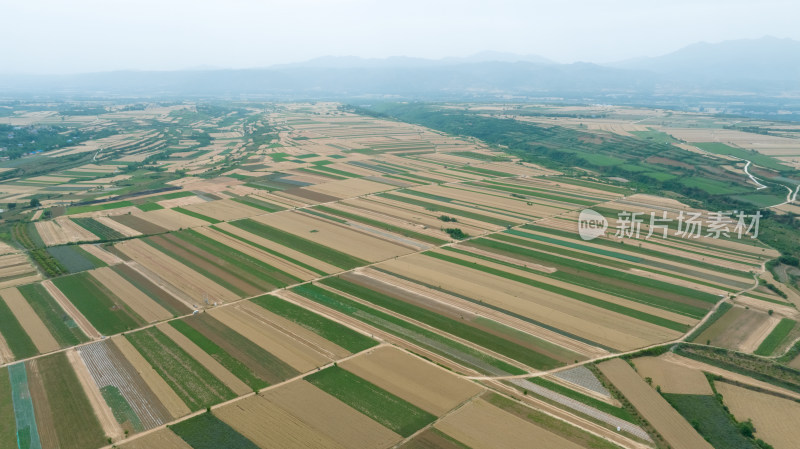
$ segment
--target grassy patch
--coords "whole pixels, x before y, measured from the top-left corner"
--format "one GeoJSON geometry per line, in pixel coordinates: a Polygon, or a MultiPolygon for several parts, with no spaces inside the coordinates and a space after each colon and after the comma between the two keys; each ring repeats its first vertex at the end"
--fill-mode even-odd
{"type": "Polygon", "coordinates": [[[435,416],[421,409],[369,382],[337,366],[333,366],[310,375],[304,379],[379,423],[404,437],[408,437],[417,431],[435,420],[435,416]]]}
{"type": "Polygon", "coordinates": [[[169,426],[170,429],[194,449],[217,449],[221,448],[230,449],[259,449],[258,446],[221,420],[217,418],[211,413],[204,413],[188,420],[169,426]]]}
{"type": "Polygon", "coordinates": [[[124,335],[193,412],[236,397],[235,393],[232,391],[168,337],[154,326],[141,331],[124,335]]]}
{"type": "Polygon", "coordinates": [[[368,265],[368,261],[358,258],[309,240],[250,219],[246,219],[229,223],[244,230],[269,239],[284,246],[294,249],[317,259],[338,267],[344,269],[351,269],[359,266],[368,265]]]}
{"type": "Polygon", "coordinates": [[[35,345],[5,302],[0,298],[0,331],[7,345],[16,359],[21,359],[30,357],[40,353],[35,345]]]}
{"type": "Polygon", "coordinates": [[[254,303],[274,313],[290,320],[353,353],[362,351],[376,345],[376,341],[345,326],[301,307],[271,295],[264,295],[250,300],[254,303]]]}
{"type": "Polygon", "coordinates": [[[88,338],[77,325],[73,319],[67,314],[40,283],[19,286],[18,289],[54,337],[61,347],[73,346],[88,341],[88,338]]]}
{"type": "Polygon", "coordinates": [[[798,322],[788,318],[782,318],[778,324],[766,338],[762,342],[754,352],[757,355],[769,356],[780,346],[789,335],[798,322]]]}
{"type": "Polygon", "coordinates": [[[96,279],[86,272],[54,279],[53,282],[91,323],[102,335],[111,335],[135,329],[146,322],[134,312],[96,279]]]}

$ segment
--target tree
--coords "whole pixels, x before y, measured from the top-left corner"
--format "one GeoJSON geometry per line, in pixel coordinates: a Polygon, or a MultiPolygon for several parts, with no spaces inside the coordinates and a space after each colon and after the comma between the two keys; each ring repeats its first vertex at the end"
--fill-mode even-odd
{"type": "Polygon", "coordinates": [[[40,200],[36,198],[32,198],[30,201],[29,206],[32,207],[39,207],[41,204],[40,200]]]}

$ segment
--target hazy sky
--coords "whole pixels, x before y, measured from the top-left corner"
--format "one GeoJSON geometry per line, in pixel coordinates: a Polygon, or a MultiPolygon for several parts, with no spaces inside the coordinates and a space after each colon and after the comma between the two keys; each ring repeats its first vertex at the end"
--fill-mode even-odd
{"type": "Polygon", "coordinates": [[[0,59],[1,73],[68,73],[124,69],[167,70],[206,66],[226,68],[260,67],[278,63],[296,62],[324,55],[350,55],[366,57],[411,56],[430,58],[467,55],[486,50],[542,55],[560,62],[586,61],[607,62],[638,56],[657,56],[698,41],[716,42],[729,39],[755,38],[767,35],[800,40],[800,2],[771,0],[647,0],[577,1],[369,0],[0,0],[0,41],[4,43],[0,59]]]}

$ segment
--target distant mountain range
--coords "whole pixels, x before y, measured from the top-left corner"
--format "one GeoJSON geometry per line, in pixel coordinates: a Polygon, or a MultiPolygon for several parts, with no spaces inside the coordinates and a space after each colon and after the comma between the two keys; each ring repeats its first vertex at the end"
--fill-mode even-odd
{"type": "Polygon", "coordinates": [[[483,52],[469,57],[434,60],[405,57],[370,59],[354,57],[323,57],[304,62],[252,69],[201,69],[177,71],[125,71],[56,76],[0,75],[0,93],[55,93],[75,95],[198,96],[240,96],[255,95],[279,99],[377,97],[425,99],[537,97],[604,98],[646,98],[672,95],[800,98],[800,41],[765,37],[760,39],[694,44],[669,54],[652,58],[639,58],[603,65],[588,63],[559,64],[539,56],[492,52],[483,52]]]}

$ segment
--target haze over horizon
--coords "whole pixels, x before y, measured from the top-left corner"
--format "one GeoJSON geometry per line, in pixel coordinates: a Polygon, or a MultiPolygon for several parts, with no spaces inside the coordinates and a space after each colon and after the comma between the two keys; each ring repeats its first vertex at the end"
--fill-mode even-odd
{"type": "Polygon", "coordinates": [[[202,67],[225,68],[251,68],[299,62],[325,56],[353,56],[372,59],[399,56],[433,59],[468,56],[485,51],[507,52],[522,55],[537,55],[562,63],[578,62],[610,63],[631,58],[666,54],[695,43],[766,37],[800,39],[795,17],[800,16],[800,3],[782,0],[765,1],[755,7],[750,1],[681,0],[658,6],[627,0],[600,3],[583,0],[563,4],[501,0],[490,3],[482,1],[454,1],[426,2],[411,0],[396,5],[374,0],[233,0],[223,4],[211,0],[133,1],[76,0],[68,3],[52,0],[36,0],[29,2],[4,2],[0,26],[0,37],[9,44],[0,65],[0,73],[65,74],[120,70],[178,70],[202,67]]]}

